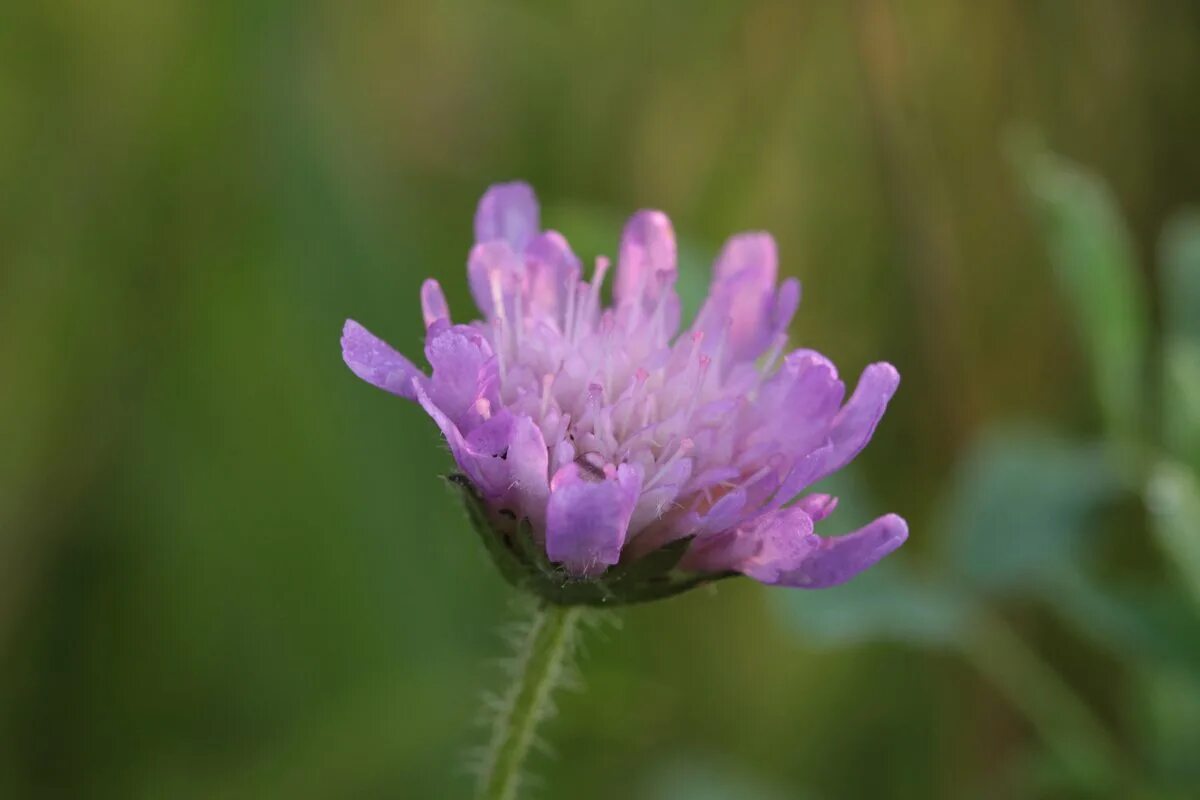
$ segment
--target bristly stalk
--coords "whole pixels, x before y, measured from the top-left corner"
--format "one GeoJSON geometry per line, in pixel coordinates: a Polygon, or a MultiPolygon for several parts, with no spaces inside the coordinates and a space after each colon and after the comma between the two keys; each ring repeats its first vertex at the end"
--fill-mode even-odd
{"type": "Polygon", "coordinates": [[[485,757],[479,788],[479,797],[488,800],[515,800],[521,780],[523,764],[534,741],[538,724],[551,714],[551,695],[568,677],[570,659],[582,610],[573,606],[559,606],[543,602],[537,608],[519,645],[514,664],[514,681],[500,704],[485,757]]]}

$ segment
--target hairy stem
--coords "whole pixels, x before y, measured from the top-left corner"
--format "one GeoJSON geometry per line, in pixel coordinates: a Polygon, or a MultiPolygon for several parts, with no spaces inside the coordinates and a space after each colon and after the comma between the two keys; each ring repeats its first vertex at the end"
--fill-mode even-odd
{"type": "Polygon", "coordinates": [[[562,680],[568,664],[581,610],[576,607],[543,603],[538,607],[520,644],[514,668],[514,681],[505,696],[493,728],[478,795],[487,800],[514,800],[517,796],[523,763],[533,742],[537,726],[549,713],[551,693],[562,680]]]}

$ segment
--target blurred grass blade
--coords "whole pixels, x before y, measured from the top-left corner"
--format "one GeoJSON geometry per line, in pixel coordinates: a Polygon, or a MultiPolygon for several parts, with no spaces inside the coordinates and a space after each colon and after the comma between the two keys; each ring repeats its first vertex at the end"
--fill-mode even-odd
{"type": "Polygon", "coordinates": [[[1164,446],[1169,452],[1190,464],[1194,470],[1200,471],[1200,344],[1179,338],[1172,338],[1163,343],[1163,434],[1164,446]]]}
{"type": "Polygon", "coordinates": [[[1043,599],[1070,628],[1120,657],[1136,652],[1142,664],[1168,667],[1190,672],[1200,681],[1200,622],[1187,602],[1180,602],[1182,595],[1176,587],[1164,584],[1150,588],[1120,585],[1094,578],[1082,563],[1058,576],[1054,586],[1044,587],[1043,599]]]}
{"type": "Polygon", "coordinates": [[[1147,490],[1147,497],[1155,532],[1170,561],[1186,581],[1195,601],[1200,605],[1200,482],[1195,474],[1180,465],[1163,462],[1153,470],[1147,490]]]}
{"type": "Polygon", "coordinates": [[[1161,669],[1147,669],[1135,674],[1135,712],[1139,720],[1139,736],[1156,773],[1166,779],[1161,782],[1177,792],[1167,797],[1188,797],[1187,792],[1200,785],[1200,759],[1195,758],[1200,749],[1200,694],[1192,677],[1177,670],[1161,669]]]}
{"type": "Polygon", "coordinates": [[[1187,461],[1200,472],[1200,210],[1190,209],[1175,216],[1165,227],[1160,243],[1160,273],[1165,340],[1163,348],[1163,436],[1166,449],[1187,461]]]}
{"type": "Polygon", "coordinates": [[[1200,209],[1191,208],[1176,214],[1164,228],[1160,244],[1161,279],[1164,326],[1168,335],[1187,339],[1200,347],[1200,209]]]}
{"type": "Polygon", "coordinates": [[[1123,768],[1121,750],[1102,723],[1069,685],[1002,619],[980,613],[973,622],[969,635],[961,641],[963,654],[1030,722],[1046,744],[1079,785],[1097,792],[1114,790],[1123,768]]]}
{"type": "Polygon", "coordinates": [[[1108,431],[1120,441],[1134,440],[1140,430],[1148,315],[1146,290],[1138,269],[1130,236],[1112,193],[1100,178],[1081,167],[1044,149],[1033,136],[1015,137],[1010,152],[1024,182],[1058,280],[1069,303],[1092,368],[1097,395],[1108,431]]]}

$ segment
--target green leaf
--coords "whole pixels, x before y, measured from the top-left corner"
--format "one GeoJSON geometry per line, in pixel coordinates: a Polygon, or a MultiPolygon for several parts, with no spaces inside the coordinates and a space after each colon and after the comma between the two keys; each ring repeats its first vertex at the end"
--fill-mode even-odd
{"type": "Polygon", "coordinates": [[[1156,466],[1152,473],[1147,490],[1147,500],[1151,514],[1153,529],[1169,560],[1186,582],[1196,602],[1200,605],[1200,482],[1195,474],[1181,465],[1164,462],[1156,466]]]}
{"type": "Polygon", "coordinates": [[[1143,748],[1153,763],[1156,771],[1169,785],[1179,791],[1171,797],[1187,797],[1189,788],[1193,791],[1200,783],[1200,759],[1195,758],[1200,749],[1200,692],[1193,677],[1175,670],[1155,669],[1135,672],[1135,701],[1130,705],[1140,721],[1138,739],[1144,743],[1143,748]]]}
{"type": "Polygon", "coordinates": [[[1200,471],[1200,344],[1179,338],[1169,338],[1163,344],[1163,434],[1164,446],[1169,452],[1190,464],[1194,470],[1200,471]]]}
{"type": "Polygon", "coordinates": [[[1160,242],[1160,277],[1165,340],[1163,347],[1163,435],[1166,448],[1175,455],[1188,461],[1194,469],[1200,470],[1200,210],[1190,209],[1175,216],[1165,227],[1160,242]]]}
{"type": "Polygon", "coordinates": [[[1171,585],[1156,585],[1149,587],[1114,585],[1098,582],[1085,572],[1080,563],[1073,569],[1064,569],[1054,580],[1039,587],[1044,601],[1073,629],[1121,657],[1136,653],[1141,664],[1152,663],[1187,670],[1200,677],[1200,621],[1171,585]]]}
{"type": "Polygon", "coordinates": [[[1160,277],[1164,323],[1168,336],[1185,339],[1200,348],[1200,209],[1192,208],[1178,213],[1165,225],[1159,246],[1160,258],[1160,277]]]}
{"type": "Polygon", "coordinates": [[[962,636],[973,612],[973,606],[968,600],[940,583],[915,576],[891,561],[884,561],[844,585],[815,591],[775,589],[769,597],[784,623],[807,644],[828,647],[845,646],[881,640],[930,646],[949,646],[962,636]]]}
{"type": "Polygon", "coordinates": [[[1163,618],[1153,604],[1159,592],[1150,597],[1098,582],[1088,573],[1089,551],[1108,505],[1122,497],[1132,498],[1098,445],[1076,445],[1030,430],[998,429],[985,436],[965,458],[953,479],[940,522],[953,568],[974,593],[1024,596],[1040,599],[1075,630],[1116,653],[1137,653],[1144,659],[1194,668],[1200,663],[1200,649],[1184,645],[1195,633],[1194,626],[1185,625],[1182,639],[1173,620],[1163,618]]]}
{"type": "Polygon", "coordinates": [[[1122,484],[1099,447],[1075,445],[1034,430],[996,429],[985,436],[966,457],[955,474],[942,516],[945,539],[951,543],[951,557],[971,585],[990,591],[1057,588],[1075,579],[1086,539],[1099,506],[1119,493],[1122,484]]]}
{"type": "Polygon", "coordinates": [[[1071,306],[1081,339],[1091,364],[1096,392],[1109,434],[1124,442],[1136,437],[1141,425],[1145,355],[1148,336],[1148,299],[1129,234],[1117,204],[1105,183],[1095,174],[1044,149],[1032,136],[1014,139],[1013,156],[1026,188],[1061,289],[1071,306]]]}

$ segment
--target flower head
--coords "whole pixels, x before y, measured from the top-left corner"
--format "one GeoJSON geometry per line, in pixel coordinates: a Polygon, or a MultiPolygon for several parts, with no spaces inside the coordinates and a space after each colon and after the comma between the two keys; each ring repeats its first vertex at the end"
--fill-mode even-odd
{"type": "Polygon", "coordinates": [[[817,589],[842,583],[897,548],[908,536],[903,519],[889,514],[850,534],[824,539],[813,528],[836,508],[837,498],[805,490],[847,463],[867,444],[899,382],[897,370],[885,363],[868,365],[848,401],[834,364],[811,349],[785,353],[787,327],[799,303],[800,285],[793,278],[778,284],[775,240],[763,232],[731,237],[718,256],[708,297],[690,327],[679,334],[675,235],[662,212],[640,211],[629,220],[622,235],[609,307],[601,296],[609,261],[600,257],[589,281],[562,234],[540,230],[538,201],[526,183],[491,186],[479,203],[468,267],[470,289],[484,319],[454,325],[441,287],[430,278],[420,290],[430,376],[354,321],[346,321],[342,339],[344,362],[366,382],[419,403],[439,426],[458,465],[476,525],[507,577],[563,603],[632,600],[667,594],[709,579],[740,573],[769,584],[817,589]]]}

